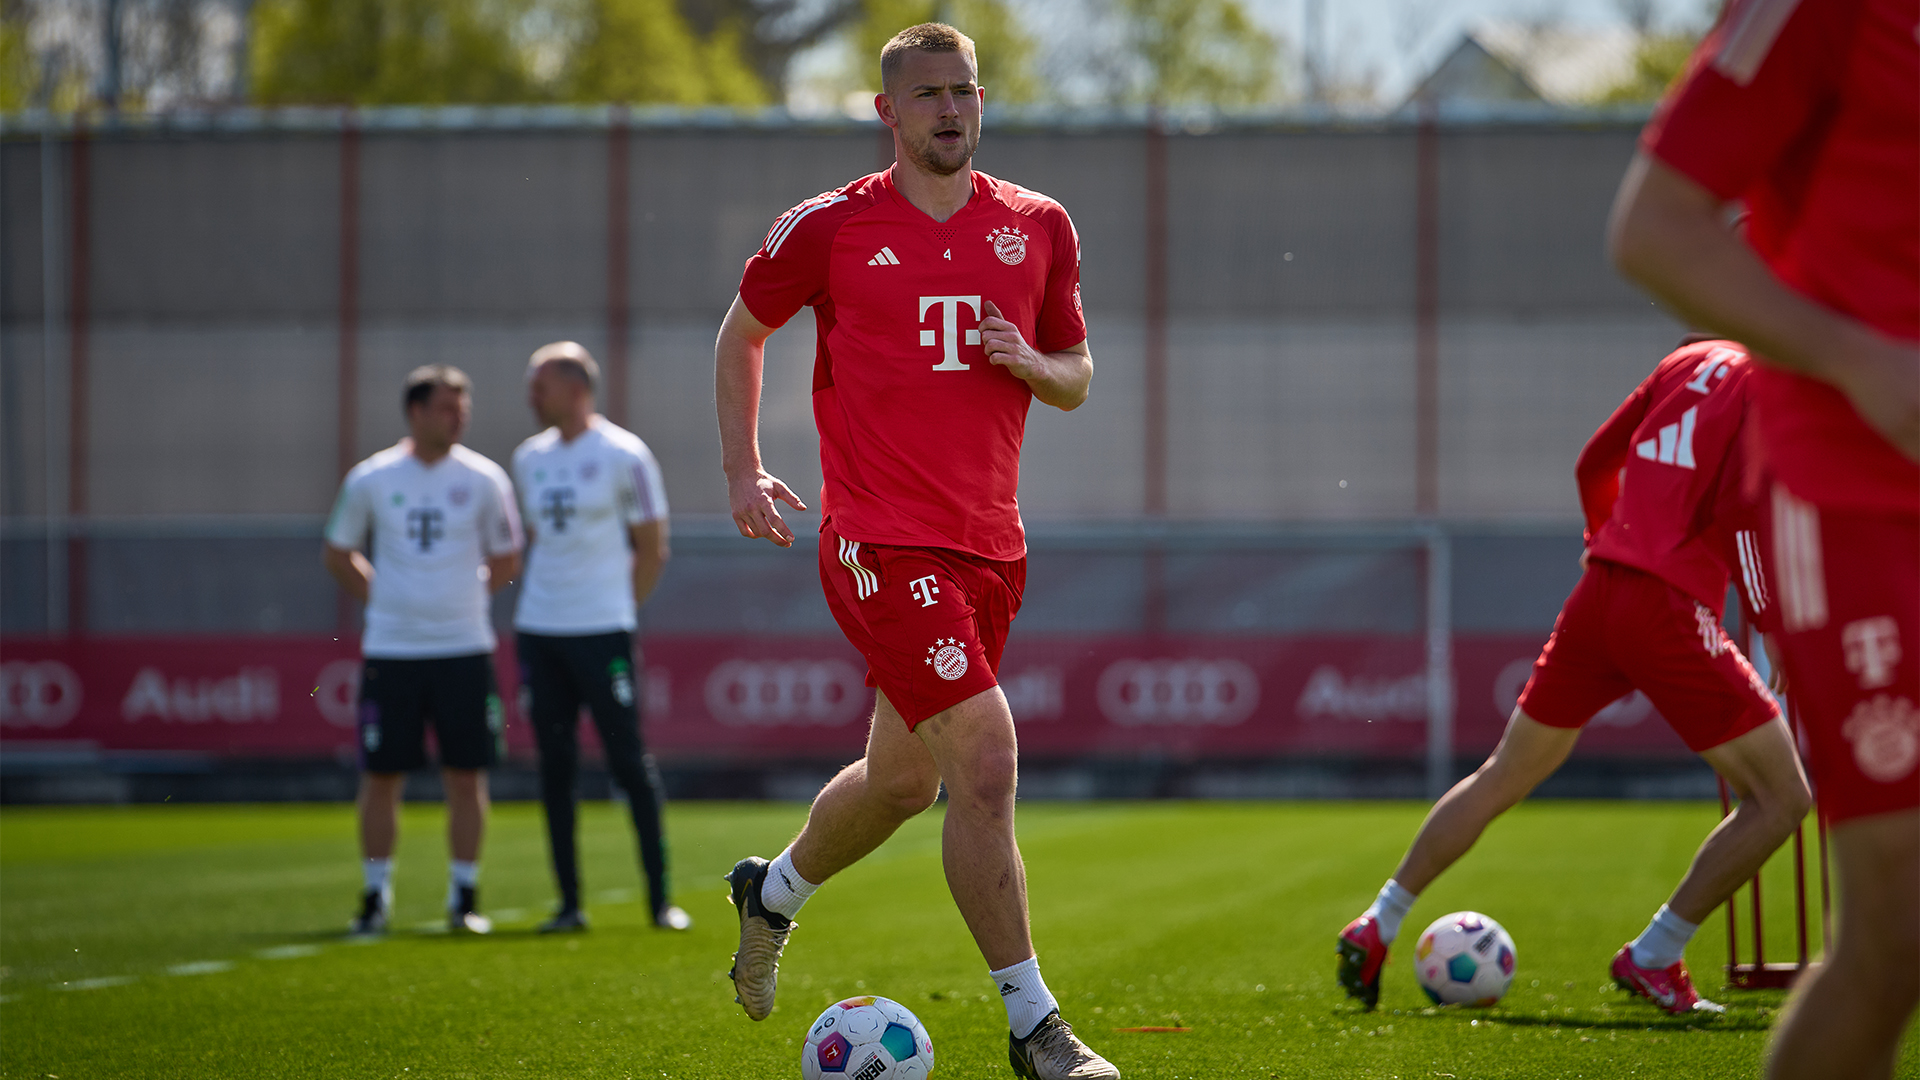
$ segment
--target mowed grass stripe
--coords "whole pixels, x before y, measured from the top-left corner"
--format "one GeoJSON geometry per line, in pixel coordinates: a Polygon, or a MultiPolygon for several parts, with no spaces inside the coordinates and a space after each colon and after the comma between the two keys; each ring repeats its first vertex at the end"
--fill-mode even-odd
{"type": "MultiPolygon", "coordinates": [[[[914,1008],[934,1036],[941,1077],[1006,1076],[1004,1016],[943,884],[938,809],[909,824],[874,856],[827,885],[803,914],[783,974],[780,1010],[762,1025],[743,1019],[724,976],[734,925],[719,877],[742,854],[773,855],[805,818],[797,804],[676,804],[668,815],[678,897],[697,921],[683,936],[650,928],[624,816],[608,803],[585,807],[581,835],[588,896],[629,889],[627,902],[594,904],[592,933],[552,939],[529,931],[553,900],[537,806],[499,806],[486,857],[482,898],[490,909],[523,908],[526,920],[483,940],[404,932],[358,947],[340,937],[359,882],[348,806],[0,811],[0,1071],[14,1076],[793,1077],[800,1038],[819,1007],[858,992],[884,993],[914,1008]],[[54,984],[129,979],[133,982],[61,993],[54,984]]],[[[1664,898],[1718,812],[1702,804],[1528,804],[1494,826],[1473,853],[1420,901],[1407,932],[1457,907],[1482,909],[1509,926],[1522,952],[1519,980],[1499,1009],[1479,1013],[1425,1008],[1405,957],[1395,956],[1379,1013],[1356,1013],[1332,983],[1332,937],[1389,873],[1426,808],[1415,804],[1022,804],[1021,829],[1038,943],[1049,982],[1079,1029],[1132,1077],[1755,1076],[1779,994],[1719,994],[1725,928],[1716,916],[1689,954],[1702,987],[1736,1004],[1719,1022],[1668,1018],[1603,986],[1606,960],[1664,898]],[[1131,1026],[1187,1026],[1190,1034],[1114,1033],[1131,1026]]],[[[444,896],[443,812],[428,804],[407,809],[399,868],[399,925],[436,919],[444,896]]],[[[1769,885],[1770,949],[1789,952],[1788,868],[1776,860],[1769,885]]],[[[1902,1070],[1920,1076],[1911,1040],[1902,1070]]]]}

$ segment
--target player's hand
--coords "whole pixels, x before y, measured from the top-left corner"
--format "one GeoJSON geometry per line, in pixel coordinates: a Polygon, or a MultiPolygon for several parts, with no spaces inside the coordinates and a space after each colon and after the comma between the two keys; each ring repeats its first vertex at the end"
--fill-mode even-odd
{"type": "Polygon", "coordinates": [[[1855,356],[1836,380],[1862,418],[1910,459],[1920,460],[1920,348],[1877,338],[1855,356]]]}
{"type": "Polygon", "coordinates": [[[984,304],[984,316],[980,324],[981,337],[986,356],[991,363],[1002,366],[1017,377],[1027,381],[1040,376],[1045,372],[1046,358],[1028,344],[1015,324],[1004,318],[999,308],[988,299],[984,304]]]}
{"type": "Polygon", "coordinates": [[[782,547],[792,547],[795,538],[778,511],[777,502],[785,502],[798,510],[807,510],[806,505],[783,482],[757,468],[752,471],[729,477],[729,492],[732,517],[743,538],[765,538],[782,547]]]}

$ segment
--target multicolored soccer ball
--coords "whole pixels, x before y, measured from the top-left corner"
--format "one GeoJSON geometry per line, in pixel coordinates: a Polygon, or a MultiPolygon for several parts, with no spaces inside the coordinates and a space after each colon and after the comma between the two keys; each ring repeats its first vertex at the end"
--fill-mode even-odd
{"type": "Polygon", "coordinates": [[[1496,921],[1482,914],[1470,911],[1451,913],[1433,922],[1420,936],[1415,947],[1416,980],[1434,1003],[1444,1005],[1456,1004],[1489,1007],[1499,1001],[1508,990],[1516,969],[1516,950],[1512,938],[1496,921]]]}
{"type": "Polygon", "coordinates": [[[803,1080],[925,1080],[934,1066],[934,1050],[924,1026],[907,1008],[885,997],[864,996],[846,999],[826,1008],[808,1032],[800,1059],[803,1080]]]}

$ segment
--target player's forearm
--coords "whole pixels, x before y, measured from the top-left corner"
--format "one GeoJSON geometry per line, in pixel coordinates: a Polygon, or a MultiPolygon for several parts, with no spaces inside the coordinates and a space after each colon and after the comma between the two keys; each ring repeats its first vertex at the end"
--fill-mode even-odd
{"type": "Polygon", "coordinates": [[[1610,250],[1617,267],[1689,323],[1735,339],[1775,365],[1835,383],[1843,382],[1854,356],[1873,347],[1875,336],[1869,329],[1810,300],[1781,283],[1751,250],[1723,224],[1724,207],[1715,196],[1678,172],[1643,154],[1636,158],[1621,189],[1610,227],[1610,250]]]}
{"type": "Polygon", "coordinates": [[[632,569],[631,580],[632,592],[636,606],[643,605],[654,590],[664,569],[665,559],[662,555],[649,558],[636,556],[632,569]]]}
{"type": "Polygon", "coordinates": [[[522,560],[520,554],[516,552],[505,556],[489,557],[486,564],[489,572],[488,588],[490,594],[498,593],[519,576],[522,568],[522,560]]]}
{"type": "Polygon", "coordinates": [[[1067,411],[1072,411],[1089,398],[1092,373],[1092,363],[1089,355],[1075,350],[1043,354],[1042,370],[1027,380],[1036,398],[1046,404],[1067,411]]]}
{"type": "Polygon", "coordinates": [[[743,473],[754,473],[762,467],[757,437],[757,424],[764,358],[764,345],[730,333],[724,328],[715,345],[716,399],[723,471],[731,478],[743,473]]]}
{"type": "Polygon", "coordinates": [[[368,602],[373,571],[372,564],[359,552],[334,548],[329,545],[323,548],[323,565],[343,591],[353,598],[363,603],[368,602]]]}

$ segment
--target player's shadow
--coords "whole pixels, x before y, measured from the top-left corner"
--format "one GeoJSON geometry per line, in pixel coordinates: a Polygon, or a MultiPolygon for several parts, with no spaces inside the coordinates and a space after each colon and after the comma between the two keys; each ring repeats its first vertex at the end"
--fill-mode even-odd
{"type": "MultiPolygon", "coordinates": [[[[1510,1013],[1487,1013],[1471,1018],[1487,1024],[1497,1024],[1511,1027],[1560,1028],[1573,1032],[1589,1030],[1651,1031],[1769,1031],[1772,1025],[1768,1019],[1742,1011],[1714,1016],[1677,1016],[1666,1014],[1645,1017],[1539,1016],[1510,1013]]],[[[1419,1011],[1406,1019],[1447,1019],[1449,1015],[1440,1011],[1431,1016],[1419,1011]]],[[[1456,1020],[1462,1014],[1452,1014],[1456,1020]]]]}

